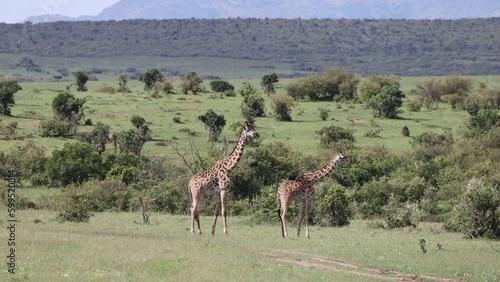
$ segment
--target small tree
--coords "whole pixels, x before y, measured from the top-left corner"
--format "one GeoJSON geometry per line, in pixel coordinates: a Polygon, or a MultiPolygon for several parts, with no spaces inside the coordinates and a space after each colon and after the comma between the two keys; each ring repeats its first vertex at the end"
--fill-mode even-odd
{"type": "Polygon", "coordinates": [[[291,97],[287,95],[283,94],[276,94],[271,97],[271,107],[273,108],[276,118],[277,119],[281,121],[291,121],[292,119],[291,114],[292,108],[295,104],[295,100],[291,97]]]}
{"type": "Polygon", "coordinates": [[[143,137],[145,140],[149,140],[151,137],[151,133],[146,121],[143,117],[137,115],[133,115],[131,119],[131,122],[134,127],[139,135],[143,137]]]}
{"type": "Polygon", "coordinates": [[[129,88],[127,86],[127,79],[128,75],[126,74],[120,74],[118,84],[119,86],[117,91],[123,93],[129,93],[131,92],[129,88]]]}
{"type": "Polygon", "coordinates": [[[248,83],[244,83],[244,87],[238,92],[243,96],[243,101],[241,107],[242,111],[242,115],[247,119],[245,120],[252,122],[255,117],[261,117],[265,115],[265,100],[262,94],[258,93],[256,89],[252,85],[248,83]]]}
{"type": "Polygon", "coordinates": [[[109,125],[105,125],[100,122],[99,121],[93,131],[89,132],[83,132],[79,137],[80,140],[89,144],[92,146],[100,153],[104,152],[106,148],[106,144],[110,141],[109,136],[110,131],[110,127],[109,125]]]}
{"type": "Polygon", "coordinates": [[[152,68],[154,69],[149,69],[145,72],[140,75],[138,80],[144,83],[144,89],[147,90],[151,90],[154,85],[156,82],[160,82],[164,80],[164,76],[163,75],[157,68],[152,68]]]}
{"type": "Polygon", "coordinates": [[[190,91],[194,94],[195,94],[196,96],[197,92],[201,91],[201,84],[204,80],[195,73],[197,72],[189,72],[185,74],[184,75],[184,79],[181,84],[181,89],[184,94],[187,94],[189,90],[190,91]]]}
{"type": "Polygon", "coordinates": [[[268,74],[263,76],[261,80],[261,84],[265,93],[268,94],[275,93],[275,89],[274,84],[278,82],[278,77],[276,73],[271,73],[273,74],[268,74]]]}
{"type": "Polygon", "coordinates": [[[131,122],[134,128],[127,131],[123,131],[118,133],[114,135],[112,140],[115,144],[115,151],[118,145],[121,154],[125,154],[130,153],[137,155],[141,153],[142,148],[147,141],[151,139],[151,131],[148,126],[146,121],[143,117],[136,115],[132,115],[131,122]]]}
{"type": "Polygon", "coordinates": [[[226,123],[226,121],[223,115],[218,115],[211,109],[209,109],[204,115],[198,116],[198,119],[204,123],[206,128],[208,132],[208,139],[210,142],[214,142],[218,141],[218,138],[222,130],[226,123]]]}
{"type": "Polygon", "coordinates": [[[445,93],[445,86],[443,82],[443,81],[433,78],[435,79],[433,79],[429,81],[425,81],[417,85],[417,89],[418,93],[422,98],[426,107],[431,109],[432,104],[437,103],[445,93]]]}
{"type": "Polygon", "coordinates": [[[77,86],[77,91],[82,92],[86,92],[87,90],[86,84],[90,77],[89,76],[86,72],[82,70],[78,70],[78,71],[72,73],[75,78],[77,86]]]}
{"type": "Polygon", "coordinates": [[[404,96],[403,92],[399,88],[395,86],[383,86],[380,93],[370,98],[367,103],[373,110],[374,117],[379,117],[390,118],[392,119],[397,117],[398,112],[398,108],[402,106],[404,96]]]}
{"type": "Polygon", "coordinates": [[[5,77],[2,75],[0,75],[0,110],[1,114],[6,115],[10,115],[11,113],[9,107],[9,105],[11,105],[15,104],[14,98],[14,94],[23,89],[21,87],[18,83],[18,82],[12,79],[5,77]]]}
{"type": "Polygon", "coordinates": [[[400,77],[392,75],[391,76],[381,75],[372,76],[368,77],[366,81],[362,84],[359,90],[359,97],[361,101],[367,102],[373,97],[379,94],[384,86],[394,86],[400,89],[400,77]]]}
{"type": "Polygon", "coordinates": [[[320,115],[321,120],[325,121],[327,120],[329,115],[329,111],[327,109],[323,108],[319,108],[320,113],[319,117],[320,115]]]}
{"type": "Polygon", "coordinates": [[[405,125],[402,129],[402,135],[406,137],[409,137],[410,135],[410,131],[408,127],[406,126],[405,125]]]}
{"type": "Polygon", "coordinates": [[[55,117],[59,120],[72,123],[74,124],[78,124],[80,120],[84,118],[84,111],[83,106],[85,102],[85,99],[75,98],[74,95],[67,93],[61,93],[55,97],[52,103],[52,106],[55,117]]]}
{"type": "Polygon", "coordinates": [[[210,82],[211,91],[221,93],[226,92],[230,92],[234,91],[234,86],[230,84],[228,83],[230,82],[219,80],[215,80],[210,82]]]}
{"type": "Polygon", "coordinates": [[[173,88],[174,88],[172,83],[169,81],[159,81],[154,84],[154,89],[156,92],[160,92],[160,91],[166,94],[172,93],[173,88]]]}

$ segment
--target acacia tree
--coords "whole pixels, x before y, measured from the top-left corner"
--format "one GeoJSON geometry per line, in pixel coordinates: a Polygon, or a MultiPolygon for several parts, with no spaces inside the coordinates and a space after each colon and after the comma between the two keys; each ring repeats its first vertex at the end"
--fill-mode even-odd
{"type": "Polygon", "coordinates": [[[268,74],[263,76],[261,82],[261,84],[263,88],[265,93],[268,94],[275,93],[275,89],[274,84],[278,82],[278,77],[276,73],[271,73],[273,74],[268,74]]]}
{"type": "Polygon", "coordinates": [[[118,84],[119,86],[117,91],[123,93],[128,93],[132,92],[130,90],[127,86],[127,74],[122,74],[119,76],[119,80],[118,84]]]}
{"type": "Polygon", "coordinates": [[[218,141],[218,138],[222,130],[226,123],[226,121],[224,117],[224,115],[218,115],[211,109],[210,109],[203,115],[198,116],[198,119],[204,123],[206,128],[208,132],[208,139],[210,142],[214,142],[218,141]]]}
{"type": "Polygon", "coordinates": [[[5,77],[2,75],[0,75],[0,110],[1,114],[6,115],[10,115],[11,113],[9,107],[9,105],[15,104],[14,98],[14,94],[18,92],[18,91],[22,89],[18,82],[12,79],[5,77]]]}
{"type": "Polygon", "coordinates": [[[212,91],[221,93],[224,92],[229,92],[234,91],[234,86],[229,83],[229,82],[221,80],[215,80],[210,82],[210,86],[212,91]]]}
{"type": "Polygon", "coordinates": [[[144,83],[144,89],[147,90],[151,90],[155,83],[160,82],[164,80],[164,76],[163,75],[157,68],[152,68],[154,69],[149,69],[145,72],[140,75],[138,80],[144,83]]]}
{"type": "Polygon", "coordinates": [[[145,142],[151,139],[151,131],[148,126],[146,121],[143,117],[136,115],[131,117],[131,122],[134,128],[127,131],[123,131],[115,134],[112,140],[115,144],[115,151],[117,145],[120,149],[120,153],[132,153],[136,155],[140,154],[145,142]]]}
{"type": "Polygon", "coordinates": [[[184,79],[181,84],[181,89],[184,94],[187,94],[189,90],[190,91],[194,94],[195,94],[196,96],[197,92],[201,91],[201,84],[204,80],[195,73],[197,72],[189,72],[185,74],[184,75],[184,79]]]}
{"type": "Polygon", "coordinates": [[[86,72],[82,70],[78,70],[78,71],[72,73],[75,78],[77,86],[77,91],[81,92],[85,92],[88,90],[86,86],[86,84],[89,79],[88,73],[87,75],[86,72]]]}

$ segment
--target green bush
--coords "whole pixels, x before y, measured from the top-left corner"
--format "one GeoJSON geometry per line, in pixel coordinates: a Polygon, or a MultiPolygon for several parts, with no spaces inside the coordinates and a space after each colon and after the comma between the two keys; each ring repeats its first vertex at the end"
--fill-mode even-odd
{"type": "Polygon", "coordinates": [[[88,222],[91,216],[95,216],[91,211],[90,213],[88,206],[87,207],[88,199],[86,196],[74,193],[70,195],[67,199],[62,205],[58,215],[57,219],[62,222],[68,221],[69,222],[88,222]]]}
{"type": "Polygon", "coordinates": [[[405,125],[402,129],[402,135],[406,137],[409,137],[410,135],[410,131],[408,127],[406,126],[405,125]]]}
{"type": "Polygon", "coordinates": [[[314,222],[319,224],[322,226],[344,226],[350,224],[351,212],[349,205],[350,203],[350,198],[345,188],[339,185],[335,185],[322,190],[318,190],[316,196],[317,208],[314,212],[315,217],[314,222]]]}
{"type": "Polygon", "coordinates": [[[492,186],[487,184],[481,179],[472,178],[468,183],[466,189],[462,195],[459,204],[454,207],[452,214],[452,218],[444,226],[447,231],[462,232],[466,238],[476,238],[480,237],[495,238],[500,238],[500,190],[498,186],[492,186]]]}
{"type": "Polygon", "coordinates": [[[396,197],[391,196],[389,199],[389,203],[384,207],[385,223],[389,229],[408,227],[416,227],[415,218],[414,214],[417,208],[415,204],[408,203],[402,203],[398,201],[396,197]]]}
{"type": "Polygon", "coordinates": [[[150,188],[145,191],[146,197],[148,201],[149,209],[155,212],[165,212],[173,214],[186,214],[190,203],[187,197],[183,197],[183,194],[179,191],[173,188],[171,184],[163,182],[150,188]]]}
{"type": "Polygon", "coordinates": [[[258,223],[271,222],[279,222],[278,212],[278,208],[276,194],[276,187],[269,186],[262,189],[260,195],[256,196],[252,203],[252,211],[254,220],[258,223]]]}
{"type": "Polygon", "coordinates": [[[320,144],[323,146],[327,146],[333,143],[334,143],[338,142],[342,140],[346,140],[350,142],[355,142],[355,141],[352,130],[336,126],[331,126],[327,127],[324,127],[320,130],[316,132],[320,137],[320,144]]]}
{"type": "Polygon", "coordinates": [[[408,102],[407,103],[407,107],[408,111],[413,112],[420,112],[422,105],[422,104],[421,100],[413,100],[408,102]]]}
{"type": "Polygon", "coordinates": [[[226,91],[230,92],[234,92],[234,86],[229,83],[230,82],[219,80],[215,80],[210,82],[210,86],[212,91],[214,92],[225,93],[226,91]]]}
{"type": "Polygon", "coordinates": [[[51,119],[49,120],[44,120],[40,123],[39,128],[39,134],[43,137],[61,137],[73,135],[76,133],[76,124],[56,119],[51,119]]]}
{"type": "Polygon", "coordinates": [[[99,88],[98,91],[99,92],[110,94],[114,94],[116,91],[116,89],[114,87],[110,86],[103,86],[99,88]]]}
{"type": "Polygon", "coordinates": [[[66,143],[62,149],[53,151],[52,158],[47,163],[45,169],[45,174],[51,186],[65,186],[71,184],[79,184],[91,179],[103,179],[106,172],[101,157],[98,152],[93,149],[90,145],[82,143],[66,143]]]}

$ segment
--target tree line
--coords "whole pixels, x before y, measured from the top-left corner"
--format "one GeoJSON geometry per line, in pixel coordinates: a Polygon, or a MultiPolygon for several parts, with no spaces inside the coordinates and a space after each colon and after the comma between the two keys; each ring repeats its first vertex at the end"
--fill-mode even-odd
{"type": "Polygon", "coordinates": [[[499,40],[500,18],[447,20],[358,20],[336,19],[235,19],[197,19],[100,21],[92,22],[60,22],[36,24],[0,24],[0,53],[22,53],[44,56],[89,57],[135,55],[183,57],[200,56],[265,60],[272,62],[292,62],[296,71],[321,71],[324,67],[334,65],[348,68],[358,73],[367,75],[392,73],[405,76],[426,75],[447,75],[460,72],[465,75],[482,74],[498,74],[499,40]]]}

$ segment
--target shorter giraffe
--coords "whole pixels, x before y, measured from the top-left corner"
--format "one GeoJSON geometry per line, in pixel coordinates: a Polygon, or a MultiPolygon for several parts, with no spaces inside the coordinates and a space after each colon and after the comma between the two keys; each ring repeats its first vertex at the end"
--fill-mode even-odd
{"type": "Polygon", "coordinates": [[[286,181],[279,186],[277,193],[277,199],[280,204],[280,208],[277,212],[281,222],[282,237],[288,237],[286,226],[286,213],[289,206],[293,200],[297,200],[301,201],[302,205],[299,218],[297,235],[300,236],[300,230],[302,221],[305,217],[306,237],[309,238],[309,219],[310,211],[315,191],[313,185],[318,181],[325,177],[338,163],[348,160],[342,154],[338,154],[327,164],[323,168],[305,173],[293,180],[286,181]]]}
{"type": "Polygon", "coordinates": [[[220,200],[216,206],[212,227],[212,235],[214,235],[218,215],[220,211],[223,221],[224,233],[227,234],[226,213],[226,196],[229,190],[230,181],[229,176],[231,170],[235,168],[242,156],[247,136],[254,137],[255,132],[253,127],[247,122],[243,129],[236,146],[233,150],[231,154],[218,161],[212,166],[206,170],[193,176],[190,181],[188,186],[191,198],[191,205],[190,209],[191,213],[191,232],[195,235],[194,226],[194,221],[197,221],[198,234],[201,234],[201,231],[199,217],[199,212],[201,201],[205,192],[209,190],[215,191],[218,185],[220,192],[220,200]]]}

